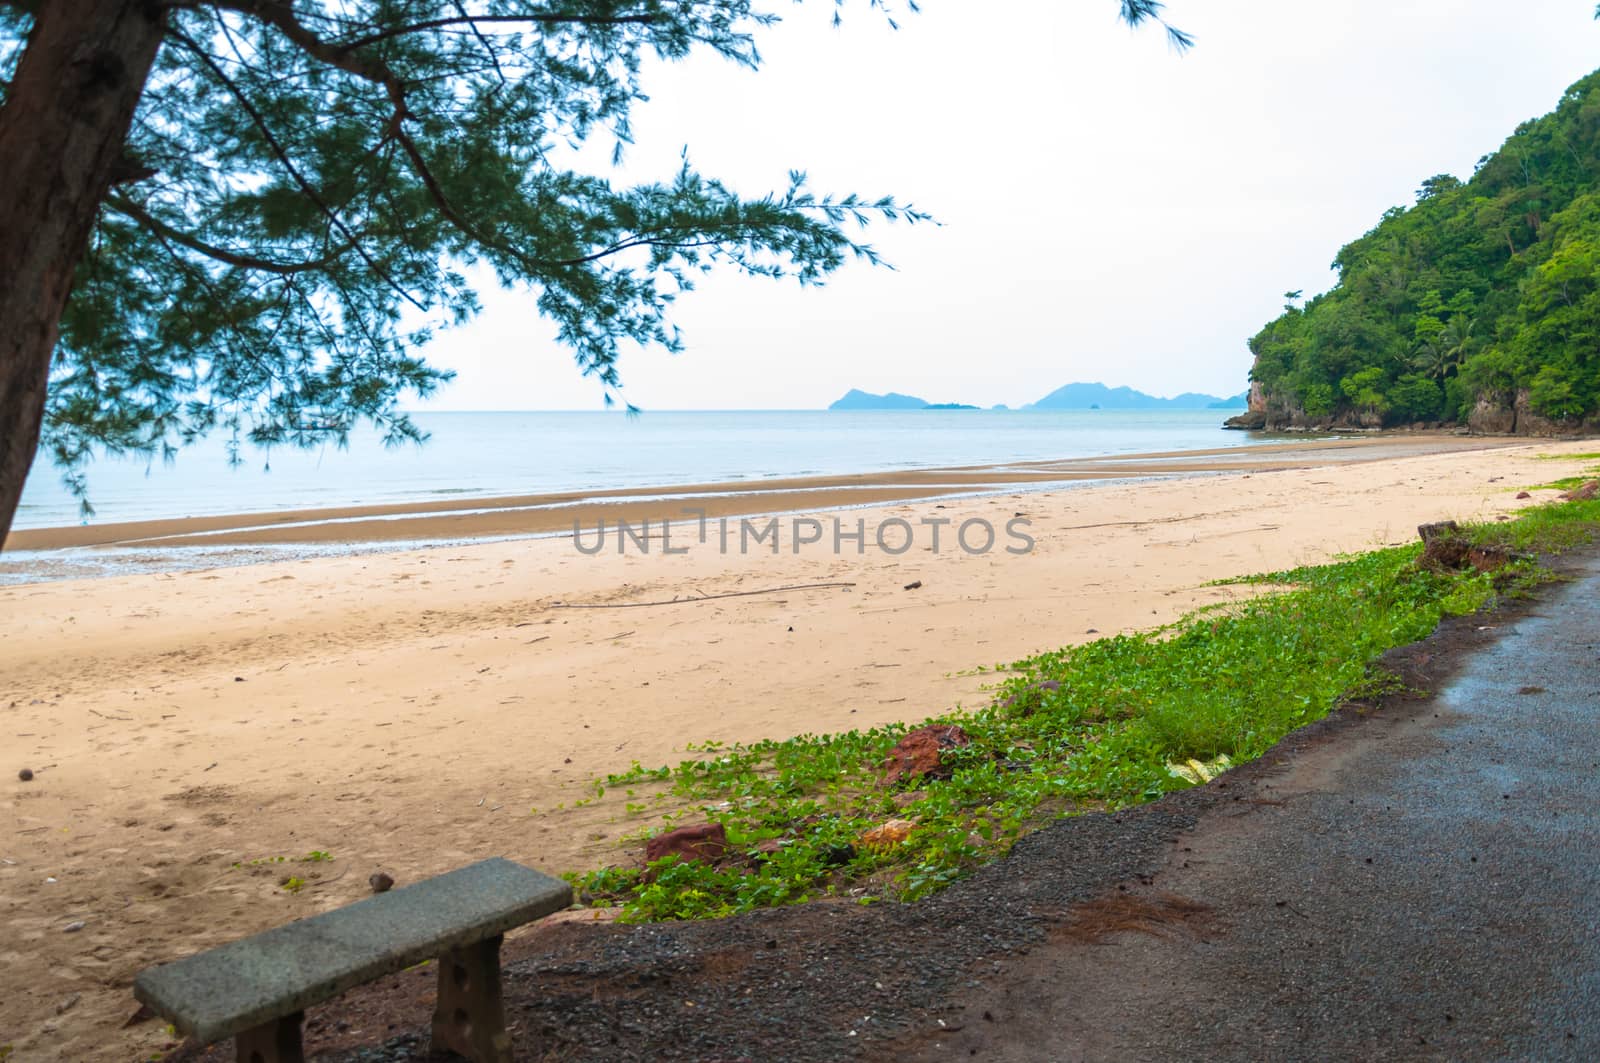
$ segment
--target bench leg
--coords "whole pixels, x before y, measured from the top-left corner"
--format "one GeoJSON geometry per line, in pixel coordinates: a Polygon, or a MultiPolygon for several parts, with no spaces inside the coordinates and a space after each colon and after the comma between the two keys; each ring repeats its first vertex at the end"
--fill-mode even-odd
{"type": "Polygon", "coordinates": [[[449,1050],[475,1063],[512,1063],[511,1040],[505,1024],[499,953],[502,937],[497,935],[478,944],[449,952],[439,958],[439,978],[437,1002],[432,1024],[432,1050],[449,1050]]]}
{"type": "Polygon", "coordinates": [[[298,1012],[236,1034],[236,1056],[238,1063],[304,1063],[301,1026],[303,1014],[298,1012]]]}

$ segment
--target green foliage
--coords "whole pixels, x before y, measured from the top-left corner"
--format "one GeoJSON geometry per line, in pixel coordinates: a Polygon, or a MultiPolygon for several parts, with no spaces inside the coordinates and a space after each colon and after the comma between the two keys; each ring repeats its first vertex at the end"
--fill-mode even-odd
{"type": "Polygon", "coordinates": [[[1416,373],[1403,374],[1389,390],[1385,401],[1403,420],[1422,421],[1439,419],[1446,396],[1444,390],[1437,381],[1416,373]]]}
{"type": "Polygon", "coordinates": [[[1307,385],[1302,393],[1302,406],[1311,417],[1321,417],[1331,413],[1335,407],[1335,397],[1332,385],[1321,380],[1307,385]]]}
{"type": "MultiPolygon", "coordinates": [[[[950,779],[921,782],[912,792],[886,790],[877,783],[885,757],[908,725],[734,746],[708,741],[676,767],[634,768],[604,780],[607,786],[665,786],[681,809],[666,822],[690,817],[720,821],[740,859],[717,869],[668,857],[649,870],[606,868],[575,880],[592,899],[622,903],[628,919],[679,919],[721,915],[830,895],[914,900],[1004,852],[1025,832],[1059,816],[1144,802],[1190,784],[1168,770],[1168,763],[1226,755],[1238,762],[1258,756],[1290,731],[1320,718],[1347,696],[1369,696],[1395,689],[1395,681],[1375,666],[1384,651],[1425,637],[1445,615],[1470,613],[1491,602],[1498,592],[1539,578],[1533,566],[1520,562],[1505,575],[1429,572],[1414,565],[1419,549],[1413,545],[1239,581],[1262,591],[1245,602],[1198,611],[1168,628],[1094,641],[1014,663],[992,706],[924,721],[962,725],[973,742],[950,757],[950,779]],[[916,823],[905,842],[877,849],[862,843],[867,830],[902,816],[916,823]],[[766,855],[756,847],[776,840],[777,853],[766,855]]],[[[1470,530],[1477,539],[1529,549],[1570,546],[1589,539],[1600,525],[1600,501],[1537,507],[1512,520],[1470,530]]]]}
{"type": "Polygon", "coordinates": [[[1600,534],[1600,501],[1556,503],[1531,508],[1525,511],[1514,521],[1481,525],[1470,530],[1474,542],[1509,547],[1518,550],[1556,553],[1592,544],[1600,534]]]}
{"type": "Polygon", "coordinates": [[[1356,407],[1375,412],[1381,412],[1388,409],[1390,404],[1387,398],[1387,391],[1389,383],[1387,372],[1382,367],[1373,366],[1355,372],[1340,381],[1340,389],[1346,398],[1356,407]]]}
{"type": "Polygon", "coordinates": [[[252,867],[260,867],[265,865],[285,863],[289,861],[289,857],[282,855],[268,856],[245,862],[234,862],[231,866],[235,868],[252,867]]]}
{"type": "Polygon", "coordinates": [[[1251,375],[1275,397],[1297,404],[1312,418],[1379,416],[1386,423],[1461,419],[1485,393],[1504,403],[1525,389],[1532,412],[1574,425],[1600,408],[1600,77],[1600,71],[1572,85],[1553,112],[1519,127],[1498,152],[1483,158],[1469,181],[1439,174],[1422,183],[1415,206],[1388,210],[1375,228],[1339,251],[1334,263],[1340,279],[1334,288],[1268,323],[1249,343],[1257,361],[1251,375]]]}

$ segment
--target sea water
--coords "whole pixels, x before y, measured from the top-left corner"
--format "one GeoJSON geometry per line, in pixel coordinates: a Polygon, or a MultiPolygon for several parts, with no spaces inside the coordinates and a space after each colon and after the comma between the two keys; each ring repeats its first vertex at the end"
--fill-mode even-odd
{"type": "Polygon", "coordinates": [[[1258,437],[1220,429],[1229,411],[1069,411],[914,410],[897,411],[531,412],[429,412],[413,418],[431,436],[425,444],[386,448],[372,431],[354,434],[347,448],[242,450],[243,464],[230,467],[223,439],[209,439],[184,450],[170,463],[142,458],[100,458],[86,468],[92,517],[85,517],[48,458],[41,454],[25,489],[14,527],[24,528],[312,508],[536,494],[551,492],[748,481],[794,476],[857,473],[1246,446],[1258,437]]]}

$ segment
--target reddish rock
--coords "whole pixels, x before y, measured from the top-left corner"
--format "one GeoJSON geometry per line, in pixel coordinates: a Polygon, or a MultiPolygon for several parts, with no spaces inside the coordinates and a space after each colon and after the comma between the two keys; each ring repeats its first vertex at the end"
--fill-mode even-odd
{"type": "Polygon", "coordinates": [[[892,819],[863,833],[859,840],[862,847],[870,851],[883,851],[903,843],[908,838],[915,826],[913,821],[901,819],[892,819]]]}
{"type": "Polygon", "coordinates": [[[1520,491],[1515,497],[1516,499],[1521,500],[1528,499],[1532,497],[1531,493],[1527,491],[1520,491]]]}
{"type": "Polygon", "coordinates": [[[1574,489],[1563,494],[1562,498],[1569,501],[1584,501],[1593,500],[1600,495],[1600,480],[1591,480],[1574,489]]]}
{"type": "Polygon", "coordinates": [[[717,863],[729,850],[725,827],[719,823],[708,823],[680,828],[650,839],[646,843],[646,863],[652,863],[670,855],[677,855],[682,862],[717,863]]]}
{"type": "Polygon", "coordinates": [[[885,764],[882,784],[892,786],[907,780],[926,778],[947,778],[951,770],[945,763],[945,751],[970,745],[972,740],[961,727],[954,725],[930,725],[908,733],[891,750],[885,764]]]}

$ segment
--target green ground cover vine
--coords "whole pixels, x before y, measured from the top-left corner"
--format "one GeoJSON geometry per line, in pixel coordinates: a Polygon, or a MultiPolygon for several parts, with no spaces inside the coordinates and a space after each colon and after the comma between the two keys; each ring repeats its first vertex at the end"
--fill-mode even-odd
{"type": "MultiPolygon", "coordinates": [[[[640,766],[595,782],[595,801],[609,789],[626,791],[626,816],[641,819],[638,837],[683,821],[720,821],[738,858],[719,867],[667,858],[649,867],[609,867],[573,878],[588,904],[624,906],[623,919],[640,920],[713,917],[827,896],[851,897],[862,903],[921,898],[1002,854],[1024,833],[1060,816],[1137,804],[1194,784],[1168,770],[1169,763],[1227,755],[1235,764],[1259,756],[1290,731],[1321,718],[1343,700],[1394,690],[1395,680],[1376,666],[1384,651],[1425,638],[1447,614],[1465,615],[1546,578],[1534,560],[1517,561],[1498,573],[1432,572],[1415,565],[1421,547],[1407,545],[1235,581],[1264,590],[1246,601],[1205,608],[1155,631],[1114,636],[1020,660],[1009,667],[986,708],[954,711],[914,724],[731,745],[712,741],[687,749],[691,756],[676,766],[640,766]],[[960,724],[973,741],[953,754],[951,778],[891,790],[878,783],[885,755],[909,729],[926,724],[960,724]],[[904,842],[883,846],[864,844],[862,834],[897,817],[915,823],[904,842]]],[[[1551,553],[1592,540],[1600,526],[1600,501],[1536,506],[1512,521],[1465,528],[1475,541],[1551,553]]]]}

